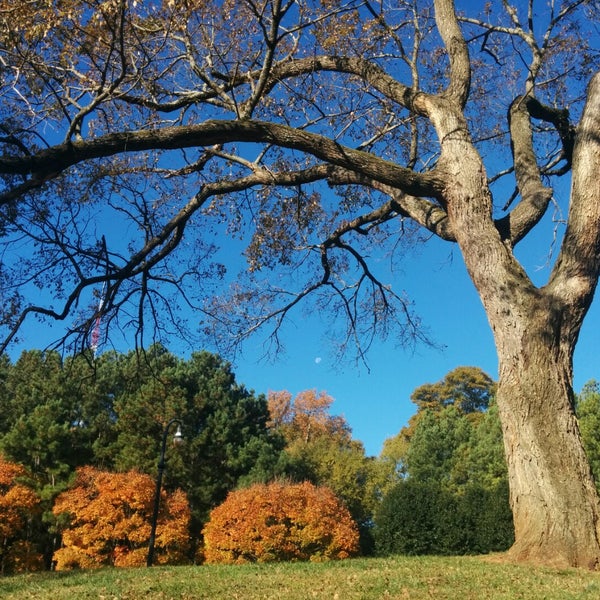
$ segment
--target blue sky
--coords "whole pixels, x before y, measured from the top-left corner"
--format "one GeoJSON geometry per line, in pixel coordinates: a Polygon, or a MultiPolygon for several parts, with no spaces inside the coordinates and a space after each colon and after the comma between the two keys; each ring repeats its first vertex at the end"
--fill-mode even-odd
{"type": "MultiPolygon", "coordinates": [[[[483,309],[456,250],[449,244],[431,240],[417,258],[413,258],[393,284],[395,288],[405,289],[415,303],[417,311],[438,348],[419,345],[413,350],[398,349],[392,341],[375,345],[367,356],[368,367],[349,358],[345,362],[337,363],[317,322],[310,324],[303,318],[299,324],[288,326],[285,355],[280,356],[276,362],[257,364],[252,358],[251,343],[247,345],[245,355],[235,363],[238,379],[259,392],[286,389],[294,394],[305,389],[324,390],[335,399],[333,412],[344,415],[352,428],[354,437],[364,442],[367,454],[378,455],[384,439],[396,434],[407,422],[415,408],[410,399],[411,392],[421,384],[438,380],[458,365],[479,366],[495,379],[497,364],[492,337],[483,309]]],[[[257,339],[255,356],[260,354],[260,347],[257,339]]]]}

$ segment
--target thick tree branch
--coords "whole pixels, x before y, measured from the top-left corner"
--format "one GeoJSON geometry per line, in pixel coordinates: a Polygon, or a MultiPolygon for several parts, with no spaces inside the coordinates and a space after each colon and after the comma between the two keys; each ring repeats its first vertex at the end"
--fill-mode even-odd
{"type": "Polygon", "coordinates": [[[519,97],[512,104],[509,110],[509,125],[515,173],[517,184],[522,200],[510,214],[498,221],[499,230],[503,238],[515,244],[521,239],[537,224],[544,214],[552,196],[552,189],[543,185],[541,180],[540,173],[533,147],[533,139],[529,111],[527,107],[527,98],[519,97]]]}
{"type": "Polygon", "coordinates": [[[575,324],[582,319],[591,303],[600,272],[600,193],[600,73],[597,73],[589,83],[587,100],[583,114],[577,130],[573,155],[572,193],[567,227],[562,247],[547,288],[554,298],[560,299],[566,310],[573,314],[575,324]]]}
{"type": "Polygon", "coordinates": [[[565,171],[571,166],[574,138],[574,131],[569,122],[567,110],[561,110],[546,106],[531,96],[520,96],[511,104],[508,117],[514,168],[519,193],[522,201],[507,215],[496,222],[503,238],[509,240],[513,245],[519,242],[538,223],[545,213],[552,196],[552,189],[542,184],[541,173],[533,147],[533,137],[531,123],[531,118],[543,120],[554,125],[560,137],[563,147],[563,156],[566,162],[565,171]]]}
{"type": "MultiPolygon", "coordinates": [[[[199,125],[170,127],[154,130],[127,131],[106,135],[92,140],[76,141],[58,145],[33,155],[20,157],[6,156],[0,157],[0,173],[12,175],[24,175],[31,174],[34,181],[48,179],[80,162],[117,155],[123,153],[155,150],[178,149],[219,144],[229,142],[262,142],[303,151],[332,164],[361,173],[375,180],[401,189],[410,194],[434,197],[440,194],[442,183],[433,172],[421,174],[365,152],[346,147],[326,137],[282,125],[259,121],[225,121],[207,121],[199,125]]],[[[14,190],[8,189],[0,198],[0,202],[14,197],[14,190]]]]}
{"type": "Polygon", "coordinates": [[[244,74],[218,75],[224,82],[216,89],[210,89],[199,92],[191,91],[176,99],[166,102],[159,102],[148,98],[136,96],[126,92],[120,94],[116,97],[123,101],[166,113],[177,111],[190,105],[204,103],[217,98],[239,87],[257,81],[265,80],[262,84],[263,95],[271,92],[276,85],[283,81],[318,72],[336,72],[357,76],[387,98],[417,114],[427,116],[427,105],[418,99],[430,96],[419,90],[401,83],[372,61],[358,57],[321,55],[298,59],[288,59],[270,66],[269,77],[265,79],[265,73],[263,69],[244,74]]]}
{"type": "Polygon", "coordinates": [[[569,119],[569,111],[566,109],[558,109],[543,104],[533,97],[526,97],[525,103],[530,116],[533,118],[545,121],[552,124],[555,128],[560,137],[563,149],[562,153],[562,157],[566,162],[566,170],[570,169],[572,161],[573,148],[575,140],[575,130],[571,125],[569,119]]]}
{"type": "Polygon", "coordinates": [[[328,182],[332,185],[354,184],[373,188],[389,196],[391,200],[359,219],[375,220],[392,212],[411,219],[442,239],[448,241],[457,241],[450,227],[446,210],[436,203],[426,199],[408,194],[390,186],[383,184],[351,171],[343,170],[337,170],[328,177],[328,182]]]}
{"type": "Polygon", "coordinates": [[[460,29],[453,0],[436,0],[434,4],[436,21],[437,26],[447,51],[450,63],[449,83],[443,95],[458,103],[459,107],[464,107],[468,99],[471,79],[471,69],[468,48],[460,29]]]}

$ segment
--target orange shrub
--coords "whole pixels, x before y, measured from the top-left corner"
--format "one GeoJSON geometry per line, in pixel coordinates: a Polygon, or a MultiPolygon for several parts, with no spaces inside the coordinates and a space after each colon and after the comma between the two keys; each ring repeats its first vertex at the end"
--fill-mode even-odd
{"type": "Polygon", "coordinates": [[[294,484],[277,482],[266,485],[258,484],[230,493],[225,501],[211,512],[210,519],[203,530],[206,561],[210,563],[233,563],[308,560],[344,559],[358,552],[358,529],[348,511],[329,488],[317,487],[310,483],[294,484]]]}
{"type": "MultiPolygon", "coordinates": [[[[112,473],[98,470],[91,467],[83,467],[78,470],[73,487],[57,497],[53,509],[54,515],[67,514],[70,521],[62,533],[64,546],[53,554],[57,570],[73,568],[91,568],[105,565],[124,566],[139,566],[145,563],[150,532],[155,486],[155,482],[150,476],[133,471],[126,473],[112,473]]],[[[157,563],[177,563],[183,561],[188,548],[190,511],[185,494],[178,489],[172,494],[162,493],[161,506],[157,528],[155,547],[157,563]]]]}
{"type": "Polygon", "coordinates": [[[25,468],[18,464],[6,460],[0,457],[0,564],[3,572],[18,572],[42,568],[41,554],[37,553],[33,545],[25,539],[25,531],[28,522],[35,513],[39,511],[40,499],[32,489],[18,481],[27,475],[25,468]]]}

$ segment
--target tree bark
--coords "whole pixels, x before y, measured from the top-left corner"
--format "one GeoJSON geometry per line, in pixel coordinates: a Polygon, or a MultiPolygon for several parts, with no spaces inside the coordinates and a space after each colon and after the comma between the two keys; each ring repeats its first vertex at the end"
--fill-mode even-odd
{"type": "Polygon", "coordinates": [[[600,501],[580,437],[574,406],[572,383],[572,355],[585,311],[586,295],[570,305],[568,292],[562,298],[554,285],[539,289],[534,286],[514,258],[509,245],[501,243],[500,237],[477,228],[465,239],[465,213],[472,214],[486,202],[474,195],[462,200],[460,208],[449,210],[463,225],[454,224],[468,269],[481,298],[494,334],[499,361],[498,402],[508,469],[511,503],[515,527],[515,544],[508,554],[511,559],[561,567],[576,566],[596,569],[600,567],[600,501]],[[487,238],[487,248],[481,244],[487,238]]]}
{"type": "Polygon", "coordinates": [[[578,566],[595,569],[600,565],[599,521],[600,503],[587,458],[583,449],[573,405],[571,358],[560,350],[559,336],[553,335],[558,329],[552,310],[527,310],[525,314],[504,322],[504,326],[495,328],[500,366],[497,399],[502,423],[510,486],[510,496],[515,528],[515,543],[508,555],[512,559],[561,567],[578,566]]]}
{"type": "Polygon", "coordinates": [[[574,409],[572,382],[572,359],[580,328],[596,288],[600,266],[600,185],[598,174],[600,167],[600,76],[596,75],[590,83],[586,105],[577,133],[573,157],[573,175],[568,225],[561,251],[547,287],[537,290],[522,277],[504,278],[504,295],[480,291],[495,335],[499,361],[498,403],[503,427],[515,528],[515,544],[509,553],[512,558],[562,566],[600,567],[600,500],[581,441],[574,409]]]}

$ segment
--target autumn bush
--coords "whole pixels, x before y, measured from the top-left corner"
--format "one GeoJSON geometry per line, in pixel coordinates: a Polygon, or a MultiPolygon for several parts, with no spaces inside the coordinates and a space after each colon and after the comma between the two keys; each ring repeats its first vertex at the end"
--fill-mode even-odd
{"type": "Polygon", "coordinates": [[[42,558],[31,541],[27,539],[27,525],[39,510],[40,500],[36,493],[28,486],[20,481],[28,476],[26,469],[21,465],[6,460],[0,456],[0,573],[12,573],[33,570],[42,569],[42,558]]]}
{"type": "Polygon", "coordinates": [[[359,536],[357,527],[349,512],[329,488],[316,486],[310,483],[293,484],[282,482],[268,484],[256,484],[230,493],[225,501],[211,512],[210,519],[203,531],[205,546],[205,560],[210,563],[231,563],[342,559],[357,553],[359,536]]]}
{"type": "MultiPolygon", "coordinates": [[[[64,521],[62,532],[62,547],[53,554],[57,569],[90,568],[111,565],[122,567],[143,565],[145,561],[150,533],[155,484],[150,476],[133,471],[125,473],[112,473],[89,467],[83,467],[77,470],[76,478],[72,487],[58,496],[53,508],[54,514],[64,521]]],[[[163,491],[156,534],[155,551],[156,563],[184,563],[189,541],[189,529],[190,511],[186,496],[181,490],[168,494],[163,491]]]]}

